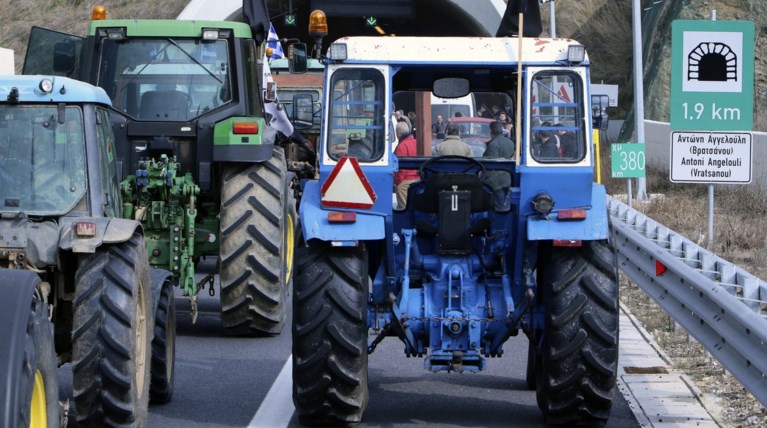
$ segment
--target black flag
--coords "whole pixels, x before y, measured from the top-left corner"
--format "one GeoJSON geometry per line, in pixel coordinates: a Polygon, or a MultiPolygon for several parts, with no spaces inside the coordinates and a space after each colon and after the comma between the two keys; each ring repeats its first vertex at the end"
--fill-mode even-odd
{"type": "Polygon", "coordinates": [[[517,36],[519,32],[519,13],[524,13],[524,20],[523,37],[538,37],[542,32],[542,25],[540,11],[539,0],[509,0],[497,32],[495,37],[517,36]]]}
{"type": "Polygon", "coordinates": [[[270,26],[270,22],[267,4],[267,0],[243,0],[243,4],[242,9],[245,20],[251,28],[255,40],[259,45],[267,39],[270,26]]]}

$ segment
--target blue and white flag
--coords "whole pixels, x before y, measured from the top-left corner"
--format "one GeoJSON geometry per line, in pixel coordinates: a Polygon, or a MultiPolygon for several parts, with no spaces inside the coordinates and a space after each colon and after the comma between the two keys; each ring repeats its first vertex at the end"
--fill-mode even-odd
{"type": "Polygon", "coordinates": [[[294,130],[293,126],[288,117],[286,112],[278,98],[276,85],[274,82],[266,56],[264,56],[263,65],[263,72],[262,85],[264,108],[266,115],[266,124],[280,132],[286,136],[290,136],[294,130]],[[266,92],[274,87],[274,100],[267,99],[266,92]]]}
{"type": "Polygon", "coordinates": [[[283,49],[275,30],[273,24],[270,23],[270,27],[267,40],[267,47],[272,48],[272,54],[269,59],[277,59],[284,58],[285,56],[283,49]]]}

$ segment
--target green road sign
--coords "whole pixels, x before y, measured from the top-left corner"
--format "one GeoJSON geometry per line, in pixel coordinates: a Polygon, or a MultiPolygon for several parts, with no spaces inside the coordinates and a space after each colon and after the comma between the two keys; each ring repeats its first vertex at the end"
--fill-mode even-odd
{"type": "Polygon", "coordinates": [[[750,21],[675,20],[672,24],[672,52],[670,125],[673,130],[751,130],[753,125],[754,47],[754,24],[750,21]]]}
{"type": "Polygon", "coordinates": [[[367,17],[366,20],[366,25],[372,27],[376,26],[377,24],[377,18],[373,17],[367,17]]]}
{"type": "Polygon", "coordinates": [[[295,26],[296,24],[296,16],[291,14],[287,14],[289,15],[285,15],[284,20],[284,25],[291,26],[295,26]]]}
{"type": "Polygon", "coordinates": [[[611,176],[614,178],[630,178],[645,177],[645,166],[646,162],[645,149],[645,144],[629,143],[625,144],[611,144],[611,176]]]}

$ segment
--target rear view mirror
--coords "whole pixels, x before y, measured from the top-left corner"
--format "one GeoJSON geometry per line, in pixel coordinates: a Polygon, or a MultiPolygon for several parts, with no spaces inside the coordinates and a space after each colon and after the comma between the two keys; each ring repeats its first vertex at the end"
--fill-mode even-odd
{"type": "Polygon", "coordinates": [[[463,97],[469,94],[470,90],[470,85],[468,79],[462,78],[442,78],[433,82],[432,91],[437,97],[446,98],[456,98],[463,97]]]}
{"type": "Polygon", "coordinates": [[[313,99],[311,94],[297,94],[293,96],[292,105],[293,106],[292,113],[292,120],[293,124],[296,129],[307,129],[312,127],[314,111],[313,108],[313,99]]]}
{"type": "Polygon", "coordinates": [[[60,42],[54,44],[53,71],[60,73],[69,74],[75,69],[76,49],[75,44],[70,42],[60,42]]]}
{"type": "Polygon", "coordinates": [[[264,102],[275,102],[277,98],[277,84],[273,82],[268,82],[267,81],[266,86],[264,93],[264,102]]]}
{"type": "Polygon", "coordinates": [[[594,129],[606,130],[608,128],[609,120],[607,109],[609,101],[608,95],[592,95],[591,98],[592,120],[592,125],[594,129]]]}
{"type": "Polygon", "coordinates": [[[292,73],[305,73],[307,70],[307,48],[305,43],[295,43],[290,46],[288,51],[289,65],[289,71],[292,73]]]}

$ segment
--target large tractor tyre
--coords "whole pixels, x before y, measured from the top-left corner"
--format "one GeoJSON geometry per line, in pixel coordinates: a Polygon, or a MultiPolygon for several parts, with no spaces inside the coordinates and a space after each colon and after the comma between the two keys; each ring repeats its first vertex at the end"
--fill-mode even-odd
{"type": "Polygon", "coordinates": [[[327,245],[322,244],[298,248],[293,300],[293,400],[301,425],[333,425],[359,422],[368,400],[367,308],[366,304],[368,292],[368,255],[365,248],[332,248],[327,245]]]}
{"type": "Polygon", "coordinates": [[[59,427],[59,413],[57,367],[57,359],[54,347],[54,340],[53,325],[48,318],[48,305],[37,297],[32,300],[26,331],[26,337],[24,351],[24,360],[21,367],[22,373],[20,387],[21,409],[19,423],[19,427],[59,427]]]}
{"type": "Polygon", "coordinates": [[[220,271],[221,289],[221,313],[224,331],[229,335],[275,335],[280,333],[286,319],[287,281],[292,263],[288,254],[292,255],[292,243],[288,243],[285,234],[291,220],[287,211],[289,195],[285,192],[286,168],[283,150],[275,146],[272,158],[268,161],[257,164],[240,164],[226,166],[223,173],[221,217],[220,271]]]}
{"type": "Polygon", "coordinates": [[[618,354],[619,313],[617,273],[614,254],[606,241],[585,241],[582,248],[555,248],[548,244],[542,249],[538,267],[539,285],[546,310],[543,338],[537,368],[536,394],[538,405],[547,423],[561,425],[599,425],[607,421],[616,389],[618,354]]]}
{"type": "Polygon", "coordinates": [[[73,390],[78,427],[129,426],[141,427],[146,425],[150,384],[150,362],[153,320],[151,301],[151,284],[145,244],[142,236],[135,234],[130,240],[121,244],[103,245],[93,254],[82,260],[75,277],[76,282],[72,339],[73,390]]]}
{"type": "Polygon", "coordinates": [[[150,401],[155,404],[164,404],[170,402],[173,392],[175,369],[175,351],[176,329],[174,291],[172,283],[169,279],[163,282],[155,309],[154,335],[152,343],[150,401]]]}

